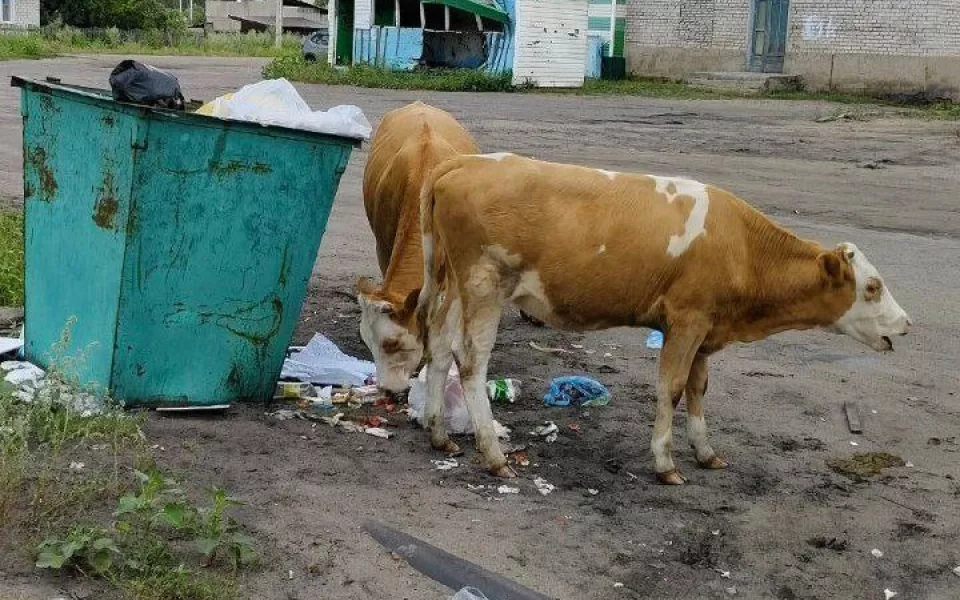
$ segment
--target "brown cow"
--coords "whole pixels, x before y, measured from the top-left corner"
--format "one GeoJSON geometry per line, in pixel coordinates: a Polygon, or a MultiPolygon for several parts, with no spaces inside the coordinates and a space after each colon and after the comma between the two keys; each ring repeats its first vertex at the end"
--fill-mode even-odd
{"type": "Polygon", "coordinates": [[[730,343],[756,341],[778,332],[820,327],[848,335],[878,351],[892,350],[891,336],[906,334],[911,323],[864,254],[850,243],[831,249],[799,239],[729,192],[688,179],[618,173],[538,161],[507,154],[456,157],[438,167],[423,190],[421,214],[426,275],[420,300],[419,327],[426,336],[428,364],[426,422],[433,446],[450,451],[454,446],[443,429],[442,388],[452,360],[457,361],[485,467],[497,476],[512,476],[491,425],[492,415],[483,387],[503,305],[508,299],[533,316],[555,327],[582,331],[622,326],[658,328],[666,334],[660,361],[657,410],[651,444],[658,481],[671,485],[685,482],[672,459],[672,416],[685,391],[688,405],[687,432],[699,466],[713,470],[727,466],[709,444],[704,417],[708,357],[730,343]],[[434,268],[434,255],[444,258],[443,273],[434,268]]]}
{"type": "Polygon", "coordinates": [[[430,170],[443,160],[459,154],[475,154],[479,151],[472,137],[448,112],[418,102],[387,112],[377,129],[364,173],[363,187],[365,210],[376,239],[378,261],[384,280],[380,288],[367,278],[357,281],[361,308],[361,337],[372,353],[376,363],[378,383],[381,388],[394,393],[405,391],[409,385],[409,375],[419,362],[422,354],[420,342],[410,331],[423,274],[420,222],[420,190],[430,170]]]}

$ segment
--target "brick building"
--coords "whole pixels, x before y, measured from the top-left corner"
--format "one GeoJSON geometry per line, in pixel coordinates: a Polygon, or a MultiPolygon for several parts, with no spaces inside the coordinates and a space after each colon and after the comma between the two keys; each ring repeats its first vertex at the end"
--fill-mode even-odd
{"type": "Polygon", "coordinates": [[[626,57],[628,70],[637,75],[684,77],[694,72],[733,72],[752,71],[801,75],[808,89],[900,93],[924,92],[960,99],[960,0],[628,0],[626,15],[626,57]]]}
{"type": "Polygon", "coordinates": [[[33,27],[38,27],[40,24],[40,0],[0,0],[0,29],[14,27],[14,28],[33,27]]]}

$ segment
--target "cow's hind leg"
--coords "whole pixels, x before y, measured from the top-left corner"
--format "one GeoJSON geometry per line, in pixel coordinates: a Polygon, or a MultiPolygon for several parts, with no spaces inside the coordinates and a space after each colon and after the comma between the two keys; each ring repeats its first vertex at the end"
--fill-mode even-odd
{"type": "Polygon", "coordinates": [[[698,465],[702,468],[713,469],[725,468],[728,464],[717,456],[709,442],[705,420],[703,399],[708,386],[708,379],[707,356],[698,352],[692,364],[686,387],[687,415],[687,430],[688,440],[695,452],[698,465]]]}
{"type": "Polygon", "coordinates": [[[447,377],[454,359],[453,350],[455,334],[460,325],[459,300],[447,299],[437,310],[428,316],[428,353],[426,391],[426,403],[424,413],[424,424],[429,433],[431,446],[435,449],[450,453],[459,452],[459,447],[450,438],[446,430],[444,420],[444,399],[447,377]]]}
{"type": "Polygon", "coordinates": [[[686,386],[693,362],[704,336],[702,330],[691,323],[673,323],[667,330],[661,356],[657,400],[657,412],[651,442],[651,449],[654,459],[657,480],[661,483],[675,485],[683,484],[686,480],[676,468],[672,457],[673,419],[674,409],[679,402],[686,386]]]}

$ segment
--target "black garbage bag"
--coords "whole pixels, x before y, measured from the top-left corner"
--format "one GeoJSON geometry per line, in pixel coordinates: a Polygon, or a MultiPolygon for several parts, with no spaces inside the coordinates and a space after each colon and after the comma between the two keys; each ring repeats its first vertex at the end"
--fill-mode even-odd
{"type": "Polygon", "coordinates": [[[119,101],[180,110],[184,110],[184,100],[177,78],[170,74],[148,65],[132,60],[123,60],[112,72],[109,79],[114,99],[119,101]]]}

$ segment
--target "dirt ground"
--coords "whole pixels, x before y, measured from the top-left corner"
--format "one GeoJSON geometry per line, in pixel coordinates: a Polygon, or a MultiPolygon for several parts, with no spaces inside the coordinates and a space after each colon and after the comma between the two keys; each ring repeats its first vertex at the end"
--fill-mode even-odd
{"type": "MultiPolygon", "coordinates": [[[[313,107],[355,102],[375,124],[386,110],[417,99],[449,109],[474,133],[483,148],[614,169],[692,176],[733,190],[797,233],[826,242],[853,241],[870,257],[916,325],[891,355],[877,355],[850,340],[819,332],[783,334],[759,343],[728,348],[712,361],[707,407],[714,445],[732,464],[726,472],[699,471],[684,440],[682,408],[677,417],[677,461],[691,481],[681,488],[654,485],[649,450],[657,353],[642,346],[647,331],[617,330],[580,335],[533,328],[511,312],[502,325],[490,373],[523,380],[523,394],[515,406],[495,407],[496,418],[514,430],[513,441],[529,443],[530,466],[521,471],[517,496],[471,487],[499,484],[471,463],[476,453],[466,439],[464,465],[447,472],[435,471],[425,434],[402,422],[390,441],[297,421],[276,422],[259,406],[236,407],[220,418],[150,418],[146,431],[163,466],[183,475],[196,489],[219,483],[248,503],[240,517],[262,541],[270,561],[243,583],[249,598],[442,599],[453,594],[390,556],[359,528],[367,518],[383,521],[548,595],[565,599],[668,598],[876,599],[888,588],[904,599],[960,599],[960,578],[950,571],[960,564],[960,375],[960,124],[874,116],[817,123],[816,118],[854,109],[820,103],[761,101],[688,101],[530,94],[446,94],[298,86],[313,107]],[[541,397],[551,377],[589,373],[609,386],[613,402],[587,412],[543,407],[541,397]],[[827,459],[874,451],[888,451],[908,462],[862,483],[831,471],[827,459]],[[546,419],[561,426],[556,443],[537,442],[528,432],[546,419]],[[858,402],[864,434],[849,434],[841,405],[858,402]],[[570,355],[550,356],[529,349],[528,341],[571,349],[570,355]],[[546,497],[536,492],[533,479],[541,476],[558,488],[546,497]]],[[[368,356],[357,332],[358,309],[349,295],[357,275],[378,276],[373,240],[362,211],[360,180],[366,148],[356,152],[341,184],[296,334],[298,343],[321,331],[355,355],[368,356]]],[[[150,58],[149,62],[177,73],[188,97],[207,99],[258,79],[259,60],[150,58]]],[[[0,198],[19,203],[21,162],[16,90],[0,87],[0,198]]],[[[0,77],[58,75],[68,82],[103,86],[116,57],[0,63],[0,77]]],[[[0,577],[10,595],[82,585],[40,579],[26,570],[0,577]]]]}

